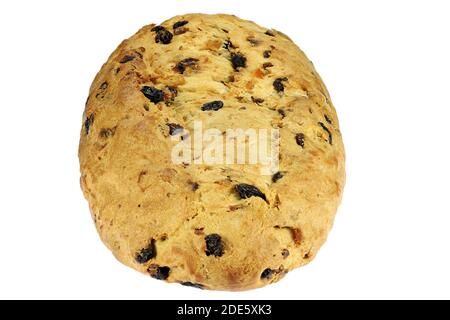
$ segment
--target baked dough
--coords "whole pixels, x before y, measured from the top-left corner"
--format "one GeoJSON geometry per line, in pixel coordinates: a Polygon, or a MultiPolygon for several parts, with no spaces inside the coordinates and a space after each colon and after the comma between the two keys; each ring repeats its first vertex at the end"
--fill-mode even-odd
{"type": "Polygon", "coordinates": [[[93,219],[102,240],[120,262],[156,279],[212,290],[244,290],[261,287],[279,280],[288,272],[311,261],[325,241],[341,199],[345,179],[344,152],[337,116],[326,88],[309,60],[290,38],[282,33],[230,15],[188,14],[171,18],[160,25],[152,24],[144,27],[118,47],[103,66],[93,82],[84,112],[79,151],[82,190],[89,203],[93,219]],[[222,132],[230,128],[256,128],[277,129],[280,137],[279,170],[271,175],[261,174],[261,164],[217,164],[173,163],[170,153],[176,143],[172,137],[183,131],[192,132],[195,121],[201,121],[204,129],[215,128],[222,132]]]}

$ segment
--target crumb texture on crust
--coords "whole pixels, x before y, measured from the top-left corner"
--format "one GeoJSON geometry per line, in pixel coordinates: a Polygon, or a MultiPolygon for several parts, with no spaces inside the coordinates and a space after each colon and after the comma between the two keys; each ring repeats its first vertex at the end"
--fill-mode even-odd
{"type": "Polygon", "coordinates": [[[345,181],[344,152],[337,116],[327,91],[312,64],[292,40],[282,33],[230,15],[189,14],[172,18],[159,25],[152,24],[144,27],[115,50],[94,79],[84,112],[79,151],[82,188],[101,239],[121,262],[156,279],[212,290],[245,290],[260,287],[277,281],[290,271],[311,261],[325,241],[340,202],[345,181]],[[260,166],[231,164],[215,165],[174,164],[171,160],[171,150],[176,143],[170,137],[185,129],[192,133],[195,120],[202,121],[203,129],[254,128],[279,129],[281,139],[279,171],[270,176],[260,175],[260,166]]]}

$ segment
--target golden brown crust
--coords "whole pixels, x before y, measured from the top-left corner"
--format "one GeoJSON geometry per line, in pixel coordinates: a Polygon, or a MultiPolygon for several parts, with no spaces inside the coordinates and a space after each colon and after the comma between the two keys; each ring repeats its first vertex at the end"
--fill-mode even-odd
{"type": "MultiPolygon", "coordinates": [[[[284,34],[229,15],[190,14],[173,18],[161,24],[174,36],[167,45],[162,34],[157,44],[153,25],[145,26],[117,48],[97,75],[92,85],[84,114],[79,151],[82,189],[89,203],[92,215],[102,240],[121,262],[153,277],[173,282],[197,284],[211,290],[244,290],[260,287],[278,280],[288,271],[310,262],[326,239],[340,201],[345,180],[344,153],[337,116],[326,88],[310,62],[299,48],[284,34]],[[169,135],[170,124],[178,124],[191,131],[194,119],[203,121],[203,129],[214,128],[277,128],[281,131],[280,170],[282,177],[273,181],[271,176],[260,175],[259,165],[178,165],[171,162],[171,151],[174,144],[169,135]],[[242,183],[257,186],[268,200],[257,197],[241,199],[237,196],[235,186],[242,183]],[[163,91],[164,101],[154,104],[140,92],[143,86],[153,86],[163,91]],[[222,256],[207,255],[208,235],[220,235],[222,256]],[[217,112],[201,111],[202,104],[214,100],[222,100],[225,106],[217,112]],[[233,68],[232,54],[242,54],[246,59],[245,67],[233,68]],[[174,23],[185,20],[189,22],[173,31],[174,23]],[[277,92],[275,80],[280,79],[284,91],[277,92]]],[[[212,243],[218,239],[210,237],[212,243]]]]}

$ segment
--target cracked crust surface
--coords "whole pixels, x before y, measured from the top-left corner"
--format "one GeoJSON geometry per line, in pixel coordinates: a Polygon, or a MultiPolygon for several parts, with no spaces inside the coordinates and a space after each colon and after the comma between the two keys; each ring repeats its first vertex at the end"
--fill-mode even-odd
{"type": "Polygon", "coordinates": [[[84,113],[79,152],[82,188],[101,239],[122,263],[160,280],[215,290],[245,290],[260,287],[279,280],[289,271],[311,261],[325,241],[341,199],[345,179],[343,146],[336,113],[324,84],[303,52],[284,34],[229,15],[189,14],[172,18],[162,23],[163,29],[153,24],[144,27],[118,47],[103,66],[92,84],[84,113]],[[203,121],[203,129],[214,128],[224,131],[229,128],[278,128],[280,133],[280,170],[272,176],[261,175],[259,165],[178,165],[171,162],[171,151],[174,145],[170,135],[179,126],[191,131],[195,120],[203,121]],[[236,190],[241,183],[256,187],[267,200],[257,196],[242,199],[236,190]],[[218,110],[202,110],[203,104],[220,100],[224,105],[218,110]]]}

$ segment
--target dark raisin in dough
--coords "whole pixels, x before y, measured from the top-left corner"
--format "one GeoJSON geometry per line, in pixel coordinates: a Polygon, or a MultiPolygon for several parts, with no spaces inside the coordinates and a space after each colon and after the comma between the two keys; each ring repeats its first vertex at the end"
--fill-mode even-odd
{"type": "Polygon", "coordinates": [[[295,137],[296,143],[303,148],[304,148],[305,144],[305,135],[302,133],[298,133],[295,137]]]}
{"type": "Polygon", "coordinates": [[[123,64],[131,61],[135,59],[135,56],[133,55],[126,55],[118,62],[122,64],[123,64]]]}
{"type": "Polygon", "coordinates": [[[202,106],[201,110],[204,111],[217,111],[222,108],[224,104],[223,103],[222,101],[216,100],[218,101],[214,101],[206,103],[202,106]]]}
{"type": "Polygon", "coordinates": [[[240,53],[232,53],[231,58],[232,65],[235,71],[238,71],[240,67],[241,68],[245,68],[246,66],[247,58],[243,55],[240,53]]]}
{"type": "Polygon", "coordinates": [[[168,123],[167,125],[169,128],[169,133],[171,136],[176,135],[182,132],[184,129],[181,125],[174,123],[168,123]]]}
{"type": "Polygon", "coordinates": [[[94,121],[94,114],[90,114],[86,119],[84,124],[86,135],[88,135],[90,131],[90,129],[94,121]]]}
{"type": "Polygon", "coordinates": [[[241,199],[246,199],[252,197],[259,197],[266,201],[267,201],[265,194],[260,191],[257,187],[247,184],[239,184],[235,186],[235,188],[241,199]]]}
{"type": "Polygon", "coordinates": [[[263,57],[267,59],[271,57],[271,51],[269,50],[267,50],[263,52],[263,57]]]}
{"type": "Polygon", "coordinates": [[[284,173],[279,172],[275,173],[272,177],[272,182],[274,182],[274,183],[281,179],[284,175],[282,174],[284,173]]]}
{"type": "Polygon", "coordinates": [[[233,48],[233,44],[232,43],[229,39],[225,41],[223,47],[224,48],[228,50],[231,48],[233,48]]]}
{"type": "Polygon", "coordinates": [[[179,21],[173,24],[173,29],[174,29],[185,26],[185,25],[189,23],[189,22],[185,20],[180,20],[182,21],[179,21]]]}
{"type": "Polygon", "coordinates": [[[141,91],[147,99],[148,98],[151,102],[155,103],[155,104],[164,100],[164,92],[161,90],[157,89],[154,87],[145,86],[143,87],[142,87],[141,91]]]}
{"type": "Polygon", "coordinates": [[[153,265],[149,267],[148,271],[151,277],[156,279],[159,280],[166,280],[169,276],[170,272],[170,268],[166,266],[161,267],[156,265],[153,265]]]}
{"type": "Polygon", "coordinates": [[[267,280],[271,278],[272,278],[273,274],[274,274],[274,270],[273,270],[269,268],[265,269],[261,274],[261,279],[267,279],[267,280]]]}
{"type": "Polygon", "coordinates": [[[285,77],[281,78],[277,78],[273,83],[273,86],[276,91],[279,92],[284,92],[285,87],[284,86],[283,82],[287,81],[288,79],[285,77]]]}
{"type": "Polygon", "coordinates": [[[157,33],[161,31],[166,30],[166,28],[162,26],[158,26],[160,25],[154,27],[150,30],[153,32],[156,32],[157,33]]]}
{"type": "Polygon", "coordinates": [[[136,254],[135,259],[139,264],[143,264],[149,261],[155,257],[156,257],[156,250],[155,241],[156,240],[152,239],[148,247],[141,249],[141,251],[136,254]]]}
{"type": "Polygon", "coordinates": [[[196,67],[199,60],[194,58],[186,58],[177,63],[175,67],[175,70],[181,74],[183,74],[185,71],[187,67],[195,68],[196,67]]]}
{"type": "Polygon", "coordinates": [[[164,29],[158,32],[157,33],[155,37],[155,42],[157,43],[161,43],[166,45],[170,43],[173,37],[173,34],[169,31],[164,29]]]}
{"type": "Polygon", "coordinates": [[[222,241],[221,236],[217,234],[210,234],[205,237],[206,246],[206,250],[205,252],[207,256],[211,256],[212,255],[216,257],[221,257],[224,253],[224,249],[222,241]]]}

